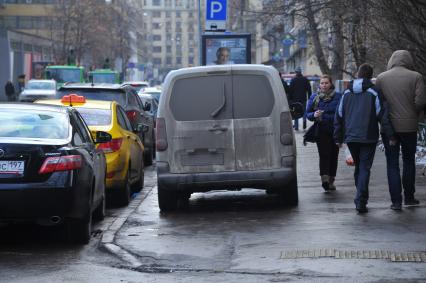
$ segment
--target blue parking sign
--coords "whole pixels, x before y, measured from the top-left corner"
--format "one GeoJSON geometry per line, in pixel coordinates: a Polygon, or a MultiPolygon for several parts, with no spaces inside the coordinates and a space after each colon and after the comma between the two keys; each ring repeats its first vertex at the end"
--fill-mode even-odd
{"type": "Polygon", "coordinates": [[[206,20],[209,21],[226,21],[227,17],[227,0],[206,0],[206,20]]]}

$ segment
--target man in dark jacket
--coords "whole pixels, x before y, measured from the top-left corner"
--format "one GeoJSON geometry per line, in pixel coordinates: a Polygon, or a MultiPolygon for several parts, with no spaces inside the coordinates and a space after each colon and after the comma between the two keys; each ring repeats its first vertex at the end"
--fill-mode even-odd
{"type": "Polygon", "coordinates": [[[387,107],[383,98],[371,81],[373,74],[373,68],[367,64],[362,64],[358,71],[358,78],[350,83],[349,87],[343,94],[336,112],[334,124],[335,128],[334,133],[334,140],[340,147],[343,142],[347,144],[355,163],[355,170],[354,174],[355,184],[357,191],[355,201],[356,210],[361,213],[367,212],[367,205],[369,194],[368,188],[370,175],[370,170],[372,165],[379,136],[379,130],[378,123],[380,122],[382,131],[387,138],[394,142],[393,136],[394,132],[389,120],[387,107]]]}
{"type": "MultiPolygon", "coordinates": [[[[306,103],[310,96],[312,92],[310,83],[308,79],[302,75],[302,71],[300,67],[297,67],[295,70],[296,76],[291,80],[289,88],[291,96],[291,103],[297,102],[301,103],[305,112],[303,116],[303,129],[306,129],[306,103]]],[[[299,129],[298,119],[294,119],[294,125],[295,131],[299,129]]]]}
{"type": "Polygon", "coordinates": [[[424,82],[421,74],[413,70],[413,60],[409,52],[405,50],[398,50],[393,53],[388,63],[388,70],[378,76],[376,84],[388,102],[389,106],[390,119],[395,130],[397,142],[395,146],[390,146],[386,137],[384,135],[383,140],[387,162],[387,172],[389,188],[393,209],[400,210],[402,202],[402,187],[404,190],[404,205],[415,205],[420,203],[414,196],[415,190],[415,173],[416,175],[415,158],[417,139],[418,116],[426,104],[426,95],[424,82]],[[402,153],[403,166],[402,181],[402,186],[399,164],[400,148],[402,153]]]}
{"type": "Polygon", "coordinates": [[[15,101],[15,89],[12,82],[8,80],[5,86],[5,90],[6,96],[8,100],[9,101],[15,101]]]}

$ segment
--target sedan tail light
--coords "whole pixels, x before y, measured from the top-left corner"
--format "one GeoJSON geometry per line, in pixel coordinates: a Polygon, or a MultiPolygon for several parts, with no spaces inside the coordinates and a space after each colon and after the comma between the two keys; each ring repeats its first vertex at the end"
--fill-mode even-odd
{"type": "Polygon", "coordinates": [[[157,118],[156,121],[156,150],[159,151],[164,151],[166,150],[168,146],[167,137],[166,127],[165,120],[164,118],[157,118]]]}
{"type": "Polygon", "coordinates": [[[120,150],[123,140],[122,138],[115,138],[117,139],[112,139],[111,141],[104,143],[99,144],[98,149],[100,149],[105,153],[111,153],[120,150]]]}
{"type": "Polygon", "coordinates": [[[82,164],[82,159],[80,155],[68,155],[66,156],[50,157],[45,160],[39,171],[39,174],[45,174],[54,172],[59,171],[66,171],[81,168],[82,164]]]}
{"type": "Polygon", "coordinates": [[[126,114],[128,118],[132,123],[136,122],[137,118],[138,112],[134,110],[129,110],[131,111],[127,111],[126,114]]]}

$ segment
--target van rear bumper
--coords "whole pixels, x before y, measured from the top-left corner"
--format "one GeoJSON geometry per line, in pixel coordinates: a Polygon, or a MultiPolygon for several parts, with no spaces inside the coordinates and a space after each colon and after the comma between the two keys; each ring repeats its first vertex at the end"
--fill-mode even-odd
{"type": "Polygon", "coordinates": [[[239,189],[243,188],[266,189],[279,189],[281,188],[296,178],[296,170],[293,168],[283,168],[266,170],[248,171],[210,172],[212,173],[196,173],[176,174],[170,173],[167,163],[163,163],[157,162],[157,178],[158,186],[165,190],[192,192],[203,192],[221,189],[239,189]]]}

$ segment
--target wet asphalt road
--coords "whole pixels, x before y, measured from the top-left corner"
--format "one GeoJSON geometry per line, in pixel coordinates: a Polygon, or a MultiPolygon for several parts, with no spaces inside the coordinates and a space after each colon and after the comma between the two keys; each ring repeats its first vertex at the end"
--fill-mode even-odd
{"type": "Polygon", "coordinates": [[[154,168],[148,168],[144,191],[134,199],[135,208],[117,231],[112,242],[120,251],[116,253],[105,248],[102,238],[108,226],[124,214],[125,208],[113,208],[108,210],[109,215],[104,222],[95,224],[95,232],[91,243],[84,247],[65,245],[60,239],[61,231],[55,227],[47,229],[34,226],[2,227],[0,249],[0,282],[55,282],[59,281],[82,282],[279,282],[287,281],[306,282],[426,282],[426,262],[393,262],[392,260],[408,260],[407,255],[422,255],[426,250],[426,178],[418,173],[417,184],[417,196],[421,201],[421,206],[407,207],[400,213],[389,210],[390,201],[387,186],[383,152],[377,151],[370,184],[369,214],[358,215],[353,206],[354,189],[352,175],[353,168],[344,165],[344,154],[340,154],[340,164],[336,183],[338,191],[331,193],[323,193],[318,174],[318,159],[315,145],[302,146],[298,133],[298,156],[299,206],[282,208],[274,197],[257,190],[244,190],[240,192],[216,192],[192,195],[188,209],[175,213],[161,214],[158,210],[154,168]],[[341,258],[346,253],[350,258],[341,258]],[[370,257],[384,257],[376,260],[370,257]]]}

